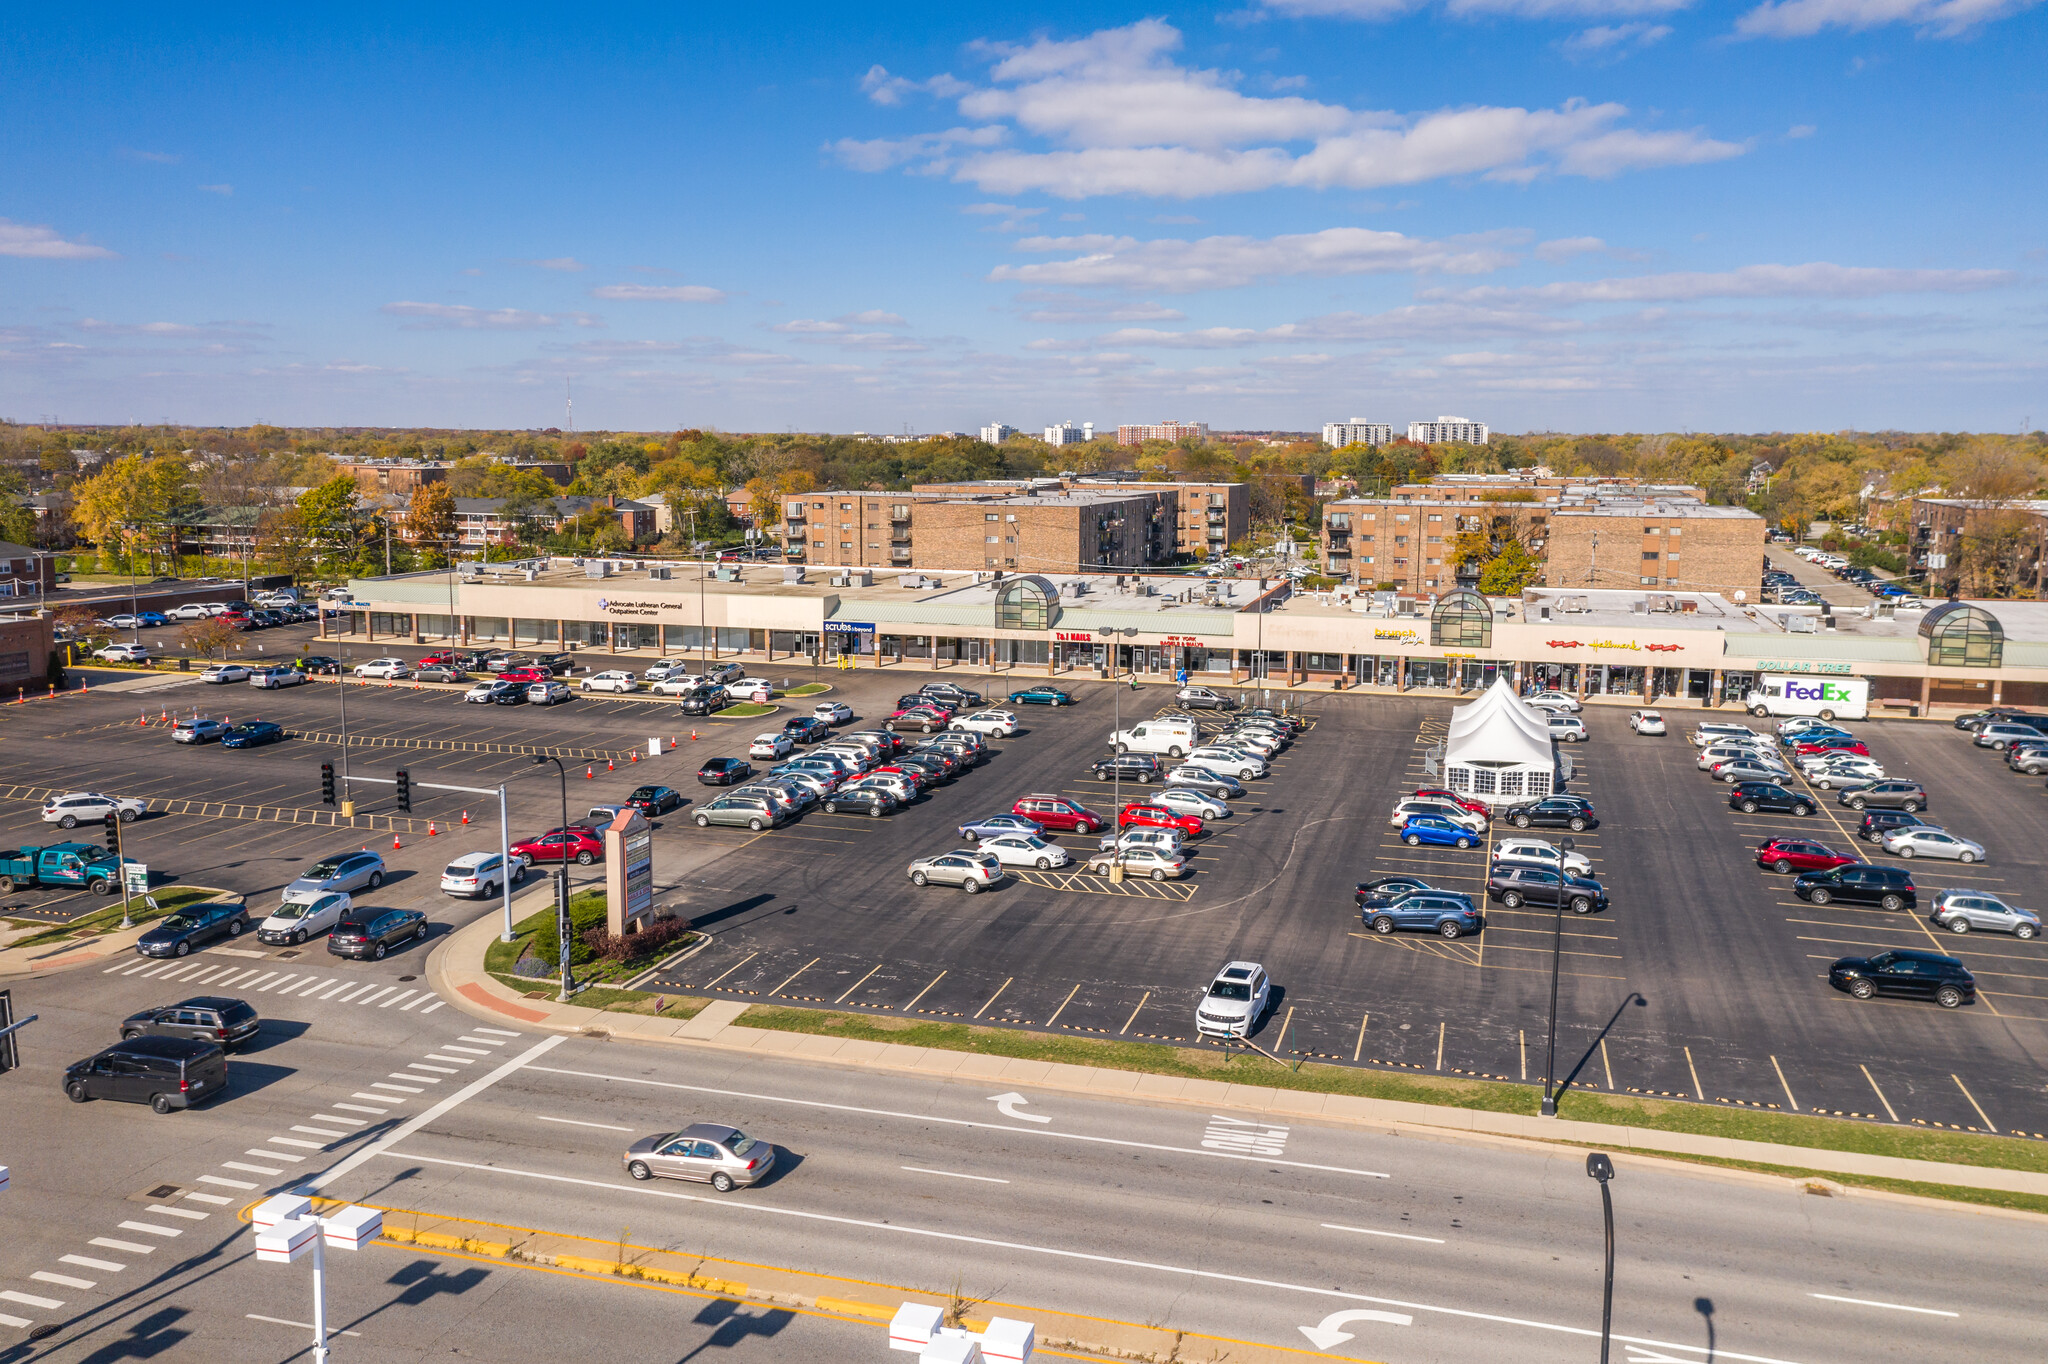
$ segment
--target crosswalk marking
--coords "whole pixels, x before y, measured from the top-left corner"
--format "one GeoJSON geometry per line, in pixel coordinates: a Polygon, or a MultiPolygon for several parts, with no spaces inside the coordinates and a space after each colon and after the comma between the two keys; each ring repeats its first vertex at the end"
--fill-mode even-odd
{"type": "Polygon", "coordinates": [[[410,1011],[416,1007],[426,1002],[432,996],[426,992],[422,992],[419,997],[406,1004],[401,1007],[401,1011],[410,1011]]]}
{"type": "MultiPolygon", "coordinates": [[[[337,1103],[332,1107],[343,1108],[357,1112],[369,1112],[381,1116],[388,1112],[388,1108],[369,1108],[362,1105],[337,1103]]],[[[380,1095],[356,1092],[351,1097],[370,1100],[380,1104],[387,1105],[397,1102],[387,1095],[380,1095]]]]}
{"type": "Polygon", "coordinates": [[[524,1035],[515,1031],[510,1031],[487,1027],[475,1026],[472,1031],[478,1033],[507,1038],[516,1038],[524,1035]]]}
{"type": "Polygon", "coordinates": [[[432,1003],[420,1011],[422,1015],[429,1014],[441,1007],[446,1002],[438,998],[432,1003]]]}
{"type": "Polygon", "coordinates": [[[0,1325],[16,1328],[28,1328],[33,1324],[30,1319],[15,1317],[8,1314],[0,1313],[0,1325]]]}
{"type": "Polygon", "coordinates": [[[409,989],[397,995],[380,1003],[378,1007],[382,1008],[389,1007],[412,995],[417,992],[409,989]]]}
{"type": "MultiPolygon", "coordinates": [[[[73,1254],[59,1256],[59,1262],[107,1272],[119,1272],[125,1270],[126,1266],[122,1264],[73,1254]]],[[[91,1283],[83,1283],[78,1286],[91,1287],[91,1283]]],[[[42,1278],[42,1275],[32,1275],[32,1277],[42,1278]]]]}
{"type": "Polygon", "coordinates": [[[245,1191],[256,1189],[258,1185],[244,1181],[235,1180],[223,1177],[210,1175],[198,1176],[198,1182],[245,1191]]]}
{"type": "Polygon", "coordinates": [[[56,1309],[65,1306],[64,1301],[44,1298],[11,1290],[0,1290],[0,1299],[42,1309],[56,1309]]]}
{"type": "MultiPolygon", "coordinates": [[[[31,1280],[87,1290],[96,1286],[96,1281],[83,1279],[47,1271],[35,1271],[30,1276],[31,1280]]],[[[73,1260],[81,1257],[61,1257],[66,1260],[73,1260]]]]}
{"type": "Polygon", "coordinates": [[[131,1220],[118,1223],[120,1229],[136,1231],[167,1238],[173,1238],[182,1235],[182,1229],[163,1226],[155,1224],[131,1220]]]}
{"type": "MultiPolygon", "coordinates": [[[[371,1088],[377,1088],[401,1091],[408,1094],[418,1094],[426,1092],[422,1089],[390,1084],[383,1082],[374,1082],[371,1088]]],[[[413,1079],[430,1082],[429,1077],[406,1075],[400,1075],[394,1072],[394,1078],[413,1079]]]]}
{"type": "Polygon", "coordinates": [[[503,1040],[469,1035],[465,1034],[459,1039],[464,1042],[477,1043],[490,1046],[504,1046],[503,1040]]]}
{"type": "Polygon", "coordinates": [[[465,1047],[443,1043],[442,1050],[450,1052],[460,1052],[472,1056],[485,1056],[491,1053],[469,1047],[465,1047]]]}
{"type": "Polygon", "coordinates": [[[338,995],[349,989],[356,983],[345,979],[338,982],[319,996],[323,1002],[334,998],[338,995]]]}
{"type": "Polygon", "coordinates": [[[160,1204],[152,1204],[147,1207],[149,1212],[176,1217],[188,1220],[205,1220],[210,1214],[189,1209],[183,1209],[160,1204]]]}
{"type": "MultiPolygon", "coordinates": [[[[436,1084],[441,1082],[437,1076],[407,1072],[393,1072],[391,1078],[406,1080],[422,1084],[436,1084]]],[[[424,1092],[419,1089],[411,1092],[424,1092]]]]}
{"type": "Polygon", "coordinates": [[[154,1247],[147,1245],[105,1237],[94,1237],[87,1243],[100,1248],[135,1254],[153,1254],[154,1247]]]}
{"type": "Polygon", "coordinates": [[[295,1163],[303,1162],[306,1157],[288,1152],[272,1150],[263,1148],[251,1148],[244,1152],[249,1155],[261,1157],[267,1159],[280,1160],[295,1163]]]}
{"type": "MultiPolygon", "coordinates": [[[[184,1196],[187,1201],[201,1201],[213,1206],[230,1206],[235,1201],[229,1198],[197,1191],[188,1191],[184,1196]]],[[[223,1184],[231,1181],[215,1181],[223,1184]]],[[[201,1177],[203,1181],[211,1177],[201,1177]]]]}
{"type": "Polygon", "coordinates": [[[443,1061],[461,1065],[471,1065],[475,1063],[473,1059],[443,1055],[436,1053],[428,1053],[428,1060],[443,1061]]]}
{"type": "Polygon", "coordinates": [[[385,986],[373,994],[351,1000],[347,1002],[368,1004],[396,989],[396,986],[385,986]]]}
{"type": "MultiPolygon", "coordinates": [[[[324,1150],[324,1143],[277,1136],[273,1136],[265,1139],[271,1143],[313,1150],[324,1150]]],[[[273,1153],[282,1155],[284,1153],[273,1153]]]]}
{"type": "Polygon", "coordinates": [[[255,987],[259,992],[268,992],[279,989],[291,981],[302,979],[300,975],[293,973],[284,975],[268,984],[255,987]]]}
{"type": "Polygon", "coordinates": [[[315,992],[335,982],[336,978],[325,978],[315,982],[303,989],[296,989],[292,992],[302,997],[310,996],[315,992]]]}
{"type": "Polygon", "coordinates": [[[275,1177],[284,1173],[281,1169],[253,1165],[243,1162],[223,1162],[223,1168],[275,1177]]]}

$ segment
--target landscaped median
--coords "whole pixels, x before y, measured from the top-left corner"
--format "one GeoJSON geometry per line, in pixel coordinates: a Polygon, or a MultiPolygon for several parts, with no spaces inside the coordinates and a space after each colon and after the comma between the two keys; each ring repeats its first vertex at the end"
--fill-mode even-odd
{"type": "MultiPolygon", "coordinates": [[[[106,955],[131,945],[151,924],[188,905],[216,900],[242,900],[240,895],[217,888],[171,884],[148,893],[155,904],[154,910],[142,896],[132,896],[128,903],[131,930],[122,931],[123,905],[119,898],[112,899],[107,905],[69,923],[51,926],[13,941],[0,956],[0,973],[16,973],[70,964],[73,958],[66,948],[106,955]]],[[[0,915],[18,925],[31,920],[0,915]]]]}
{"type": "MultiPolygon", "coordinates": [[[[625,988],[626,984],[700,941],[701,935],[686,931],[672,937],[658,931],[629,936],[616,944],[588,940],[593,930],[602,930],[606,922],[606,896],[603,890],[586,890],[571,898],[572,974],[584,988],[575,996],[576,1005],[590,1009],[655,1014],[681,1022],[693,1016],[706,1002],[625,988]]],[[[492,937],[484,953],[484,967],[493,979],[529,998],[554,999],[559,989],[557,912],[551,899],[545,906],[515,924],[510,943],[492,937]],[[543,963],[549,970],[547,975],[522,975],[515,969],[522,961],[543,963]]]]}

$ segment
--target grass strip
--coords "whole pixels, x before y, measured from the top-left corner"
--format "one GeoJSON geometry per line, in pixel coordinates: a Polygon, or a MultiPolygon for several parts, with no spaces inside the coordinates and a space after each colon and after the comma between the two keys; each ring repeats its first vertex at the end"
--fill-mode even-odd
{"type": "MultiPolygon", "coordinates": [[[[1636,1149],[1629,1153],[1664,1159],[1838,1185],[2048,1215],[2048,1196],[1806,1169],[1709,1156],[1636,1149]]],[[[1808,1193],[1829,1197],[1827,1189],[1817,1186],[1808,1187],[1808,1193]]]]}
{"type": "Polygon", "coordinates": [[[783,695],[791,697],[816,695],[831,690],[831,685],[820,682],[804,683],[788,690],[783,695]]]}
{"type": "Polygon", "coordinates": [[[714,713],[714,718],[751,718],[773,713],[778,707],[749,702],[729,706],[714,713]]]}
{"type": "MultiPolygon", "coordinates": [[[[1302,1091],[1405,1101],[1444,1107],[1533,1115],[1540,1109],[1540,1091],[1532,1085],[1367,1070],[1310,1062],[1293,1069],[1251,1053],[1150,1043],[1047,1035],[1027,1031],[757,1004],[738,1018],[737,1025],[798,1033],[843,1036],[905,1045],[1302,1091]]],[[[1688,1103],[1567,1091],[1560,1099],[1559,1114],[1566,1119],[1854,1153],[2032,1172],[2048,1172],[2048,1144],[2010,1138],[1688,1103]]]]}

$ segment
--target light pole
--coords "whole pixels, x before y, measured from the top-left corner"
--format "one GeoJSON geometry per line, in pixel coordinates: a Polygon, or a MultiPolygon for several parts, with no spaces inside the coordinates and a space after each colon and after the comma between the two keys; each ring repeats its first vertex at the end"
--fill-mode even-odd
{"type": "MultiPolygon", "coordinates": [[[[1551,981],[1547,1052],[1544,1075],[1544,1092],[1540,1111],[1543,1116],[1556,1116],[1558,1095],[1555,1085],[1555,1054],[1557,1011],[1561,957],[1562,893],[1554,904],[1552,977],[1551,981]]],[[[1568,857],[1575,847],[1575,840],[1567,836],[1560,840],[1561,851],[1568,857]]],[[[1559,875],[1566,875],[1561,857],[1559,875]]]]}
{"type": "MultiPolygon", "coordinates": [[[[574,983],[571,973],[570,952],[571,932],[568,859],[565,845],[557,874],[557,917],[560,984],[559,1003],[571,1000],[574,983]]],[[[538,766],[551,762],[557,767],[561,790],[562,830],[567,831],[566,771],[559,758],[552,755],[536,754],[531,756],[533,765],[538,766]]]]}
{"type": "Polygon", "coordinates": [[[310,1199],[296,1194],[281,1194],[265,1200],[252,1211],[252,1224],[256,1231],[256,1256],[261,1263],[292,1263],[310,1250],[313,1258],[314,1290],[314,1364],[327,1364],[329,1353],[327,1342],[324,1247],[329,1245],[354,1251],[381,1236],[382,1211],[358,1205],[345,1205],[325,1217],[314,1213],[310,1199]]]}
{"type": "Polygon", "coordinates": [[[1586,1155],[1587,1174],[1599,1182],[1602,1197],[1605,1233],[1605,1265],[1601,1338],[1601,1364],[1608,1364],[1610,1343],[1615,1251],[1615,1240],[1612,1204],[1609,1184],[1615,1173],[1610,1157],[1604,1153],[1594,1152],[1586,1155]]]}
{"type": "MultiPolygon", "coordinates": [[[[1120,700],[1123,684],[1117,676],[1120,648],[1119,639],[1127,636],[1134,637],[1138,632],[1137,627],[1111,627],[1098,632],[1109,637],[1109,655],[1113,702],[1113,734],[1121,733],[1120,714],[1120,700]]],[[[1113,855],[1121,856],[1115,844],[1121,833],[1120,765],[1112,757],[1113,790],[1113,809],[1111,829],[1113,855]]],[[[1137,685],[1134,676],[1129,684],[1134,691],[1137,685]]]]}

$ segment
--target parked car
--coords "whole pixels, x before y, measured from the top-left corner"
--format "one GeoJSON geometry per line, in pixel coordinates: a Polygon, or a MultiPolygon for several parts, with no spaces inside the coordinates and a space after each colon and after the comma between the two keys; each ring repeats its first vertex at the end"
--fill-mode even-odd
{"type": "Polygon", "coordinates": [[[379,853],[364,848],[339,853],[321,859],[285,887],[285,895],[339,891],[351,893],[380,888],[385,879],[385,865],[379,853]]]}
{"type": "Polygon", "coordinates": [[[1895,948],[1866,958],[1842,957],[1831,964],[1828,975],[1830,985],[1859,999],[1869,999],[1879,994],[1928,999],[1947,1009],[1974,1001],[1976,994],[1974,976],[1955,958],[1927,951],[1895,948]]]}
{"type": "Polygon", "coordinates": [[[1203,1036],[1247,1037],[1255,1030],[1270,1001],[1271,982],[1262,964],[1248,961],[1230,961],[1221,967],[1205,990],[1196,1015],[1197,1032],[1203,1036]]]}
{"type": "Polygon", "coordinates": [[[980,710],[965,716],[956,716],[949,729],[1006,738],[1015,734],[1019,727],[1018,717],[1012,712],[997,710],[980,710]]]}
{"type": "Polygon", "coordinates": [[[410,666],[403,658],[390,657],[373,660],[358,665],[350,671],[357,677],[391,680],[403,680],[410,676],[410,666]]]}
{"type": "Polygon", "coordinates": [[[250,926],[246,908],[242,903],[220,902],[187,905],[174,912],[143,933],[136,944],[137,954],[146,957],[184,957],[196,948],[221,938],[236,938],[250,926]]]}
{"type": "Polygon", "coordinates": [[[362,908],[352,910],[337,923],[328,936],[327,951],[332,955],[355,959],[382,960],[392,949],[409,941],[423,941],[430,930],[425,915],[416,910],[362,908]]]}
{"type": "Polygon", "coordinates": [[[1736,758],[1717,762],[1711,770],[1714,779],[1732,784],[1745,782],[1772,783],[1788,779],[1790,774],[1782,765],[1758,761],[1750,758],[1736,758]]]}
{"type": "Polygon", "coordinates": [[[697,1122],[679,1130],[642,1138],[628,1147],[623,1158],[626,1172],[636,1180],[643,1181],[658,1177],[705,1182],[721,1193],[760,1182],[774,1169],[775,1148],[732,1127],[697,1122]]]}
{"type": "Polygon", "coordinates": [[[730,792],[695,807],[691,818],[700,828],[715,824],[746,827],[757,832],[780,825],[789,817],[790,807],[764,796],[730,792]]]}
{"type": "Polygon", "coordinates": [[[1125,877],[1140,877],[1162,882],[1171,879],[1177,879],[1187,874],[1188,866],[1185,855],[1162,848],[1141,845],[1120,848],[1094,855],[1085,864],[1086,871],[1107,876],[1115,866],[1122,866],[1125,877]]]}
{"type": "Polygon", "coordinates": [[[1038,685],[1011,692],[1008,699],[1011,705],[1037,704],[1056,707],[1074,704],[1074,698],[1063,690],[1049,685],[1038,685]]]}
{"type": "Polygon", "coordinates": [[[1802,771],[1812,785],[1821,790],[1829,790],[1884,780],[1886,776],[1884,768],[1873,760],[1849,755],[1834,755],[1825,758],[1802,760],[1802,771]]]}
{"type": "Polygon", "coordinates": [[[1574,714],[1580,713],[1584,707],[1577,699],[1565,693],[1553,689],[1539,691],[1522,699],[1529,705],[1542,709],[1551,710],[1574,714]]]}
{"type": "Polygon", "coordinates": [[[308,680],[305,674],[286,664],[281,663],[253,670],[248,678],[249,686],[258,689],[278,689],[305,684],[308,680]]]}
{"type": "Polygon", "coordinates": [[[1572,876],[1591,877],[1591,861],[1583,854],[1576,851],[1565,851],[1544,839],[1505,837],[1492,844],[1491,862],[1528,863],[1563,870],[1572,876]]]}
{"type": "Polygon", "coordinates": [[[208,667],[200,674],[199,681],[210,684],[226,684],[246,682],[251,674],[251,668],[239,663],[220,663],[208,667]]]}
{"type": "Polygon", "coordinates": [[[1002,865],[995,855],[971,849],[962,849],[934,856],[915,859],[909,865],[907,874],[911,882],[920,887],[930,884],[958,886],[969,894],[976,893],[997,883],[1003,876],[1002,865]]]}
{"type": "Polygon", "coordinates": [[[1393,808],[1389,821],[1390,825],[1401,826],[1415,818],[1427,816],[1440,817],[1476,835],[1483,835],[1489,822],[1484,815],[1474,814],[1451,802],[1432,799],[1405,798],[1398,801],[1393,808]]]}
{"type": "Polygon", "coordinates": [[[1178,704],[1190,710],[1206,709],[1223,710],[1236,710],[1240,704],[1237,699],[1202,686],[1187,686],[1177,690],[1176,697],[1178,704]]]}
{"type": "Polygon", "coordinates": [[[1227,799],[1242,797],[1245,793],[1243,785],[1233,778],[1193,764],[1182,764],[1168,769],[1165,779],[1167,786],[1188,788],[1216,798],[1227,799]]]}
{"type": "Polygon", "coordinates": [[[1867,747],[1862,741],[1849,737],[1808,737],[1813,733],[1809,731],[1796,736],[1796,740],[1791,746],[1793,752],[1802,755],[1832,752],[1852,753],[1863,756],[1869,756],[1867,747]]]}
{"type": "Polygon", "coordinates": [[[1477,931],[1481,926],[1480,916],[1468,897],[1462,894],[1431,889],[1422,889],[1361,911],[1361,920],[1375,932],[1386,936],[1402,929],[1432,932],[1446,939],[1455,939],[1477,931]]]}
{"type": "Polygon", "coordinates": [[[1813,813],[1813,803],[1808,797],[1794,793],[1773,782],[1754,780],[1737,782],[1730,790],[1728,799],[1730,807],[1746,813],[1762,811],[1777,813],[1790,813],[1801,818],[1813,813]]]}
{"type": "Polygon", "coordinates": [[[1901,868],[1855,863],[1830,870],[1802,873],[1794,879],[1792,890],[1797,897],[1818,905],[1839,901],[1850,904],[1874,906],[1888,911],[1911,910],[1917,905],[1916,888],[1909,874],[1901,868]]]}
{"type": "Polygon", "coordinates": [[[2008,932],[2021,939],[2032,939],[2040,934],[2043,925],[2036,911],[2013,905],[1994,893],[1981,891],[1942,890],[1935,893],[1930,919],[1935,925],[1957,933],[1965,933],[1977,929],[2008,932]]]}
{"type": "Polygon", "coordinates": [[[1492,810],[1486,802],[1462,795],[1446,788],[1417,788],[1409,798],[1420,800],[1431,800],[1447,803],[1490,822],[1492,810]]]}
{"type": "Polygon", "coordinates": [[[1232,812],[1227,803],[1188,787],[1169,786],[1151,798],[1154,802],[1178,813],[1189,814],[1208,820],[1229,818],[1232,812]]]}
{"type": "Polygon", "coordinates": [[[115,643],[103,647],[93,655],[103,661],[136,663],[148,661],[151,656],[150,649],[147,645],[115,643]]]}
{"type": "Polygon", "coordinates": [[[900,803],[894,794],[877,785],[858,785],[821,794],[823,811],[828,814],[844,813],[853,814],[866,814],[871,817],[879,817],[893,812],[900,803]]]}
{"type": "Polygon", "coordinates": [[[228,730],[228,724],[224,720],[196,717],[176,720],[172,735],[173,742],[195,744],[219,740],[228,730]]]}
{"type": "Polygon", "coordinates": [[[921,695],[931,698],[947,708],[957,712],[981,707],[987,703],[979,693],[947,682],[933,682],[926,684],[919,689],[921,695]]]}
{"type": "Polygon", "coordinates": [[[1596,880],[1568,874],[1552,867],[1516,862],[1496,862],[1491,868],[1486,890],[1489,899],[1498,899],[1506,908],[1516,908],[1526,902],[1546,907],[1561,905],[1575,913],[1584,914],[1608,907],[1608,896],[1596,880]]]}
{"type": "Polygon", "coordinates": [[[497,673],[497,681],[519,684],[523,695],[523,688],[534,683],[553,680],[552,670],[538,667],[520,667],[506,669],[497,673]]]}
{"type": "Polygon", "coordinates": [[[1474,846],[1480,840],[1478,835],[1440,815],[1415,815],[1407,819],[1400,832],[1401,841],[1411,846],[1448,846],[1463,850],[1474,846]]]}
{"type": "Polygon", "coordinates": [[[1097,760],[1089,766],[1091,772],[1099,781],[1126,780],[1145,785],[1165,780],[1166,768],[1159,758],[1149,754],[1125,752],[1113,754],[1097,760]]]}
{"type": "Polygon", "coordinates": [[[1252,753],[1218,744],[1205,744],[1195,748],[1186,755],[1186,761],[1192,765],[1247,781],[1266,775],[1270,768],[1264,759],[1252,753]]]}
{"type": "Polygon", "coordinates": [[[1543,827],[1562,827],[1577,832],[1599,825],[1592,802],[1583,797],[1567,794],[1554,794],[1535,801],[1509,807],[1497,813],[1516,828],[1543,827]]]}
{"type": "Polygon", "coordinates": [[[41,812],[42,822],[58,824],[63,829],[73,829],[81,822],[103,823],[108,814],[118,813],[121,823],[133,823],[147,811],[147,801],[136,798],[115,798],[92,792],[74,792],[47,798],[41,812]]]}
{"type": "Polygon", "coordinates": [[[1181,830],[1162,827],[1131,827],[1116,833],[1103,832],[1098,841],[1097,852],[1112,853],[1143,847],[1179,854],[1185,854],[1185,837],[1181,830]]]}
{"type": "Polygon", "coordinates": [[[1049,793],[1033,793],[1017,800],[1013,806],[1012,813],[1035,822],[1044,828],[1090,834],[1107,826],[1107,820],[1071,798],[1049,793]]]}
{"type": "Polygon", "coordinates": [[[65,1068],[62,1089],[73,1102],[104,1099],[148,1104],[161,1115],[211,1099],[228,1086],[225,1053],[218,1043],[197,1038],[143,1037],[128,1039],[65,1068]]]}
{"type": "Polygon", "coordinates": [[[495,899],[506,882],[516,886],[524,880],[526,868],[524,863],[516,857],[511,859],[509,879],[505,871],[507,861],[500,853],[479,851],[462,855],[445,866],[438,886],[444,893],[462,898],[495,899]]]}
{"type": "Polygon", "coordinates": [[[631,693],[641,690],[641,682],[628,670],[610,670],[594,674],[582,680],[580,687],[585,692],[631,693]]]}
{"type": "Polygon", "coordinates": [[[793,717],[785,721],[782,732],[795,744],[809,744],[819,742],[831,736],[830,725],[815,716],[806,715],[793,717]]]}
{"type": "Polygon", "coordinates": [[[2032,725],[2005,721],[1988,723],[1977,728],[1973,738],[1973,745],[2003,752],[2011,743],[2036,740],[2042,737],[2042,731],[2032,725]]]}
{"type": "Polygon", "coordinates": [[[1840,804],[1859,811],[1869,808],[1894,808],[1910,814],[1925,808],[1930,804],[1926,790],[1920,783],[1901,779],[1888,779],[1882,781],[1846,786],[1837,799],[1840,804]]]}
{"type": "Polygon", "coordinates": [[[1378,877],[1370,881],[1356,884],[1354,890],[1354,903],[1362,910],[1376,903],[1389,903],[1409,893],[1438,889],[1421,877],[1409,873],[1378,877]]]}
{"type": "Polygon", "coordinates": [[[1880,841],[1884,850],[1902,858],[1924,857],[1943,858],[1968,863],[1985,861],[1985,851],[1982,845],[1939,829],[1923,828],[1903,828],[1892,831],[1880,841]]]}
{"type": "Polygon", "coordinates": [[[971,842],[982,838],[1015,835],[1036,836],[1044,832],[1045,826],[1019,813],[1003,813],[961,824],[957,831],[958,836],[971,842]]]}
{"type": "Polygon", "coordinates": [[[317,892],[312,894],[287,895],[279,906],[257,927],[256,940],[268,944],[296,945],[331,929],[352,905],[352,898],[344,892],[317,892]]]}
{"type": "Polygon", "coordinates": [[[1811,840],[1793,837],[1781,837],[1764,840],[1757,849],[1756,860],[1759,867],[1781,873],[1823,871],[1857,863],[1860,859],[1837,852],[1823,844],[1811,840]]]}
{"type": "Polygon", "coordinates": [[[273,722],[257,720],[236,724],[221,736],[220,743],[223,748],[236,749],[265,745],[281,741],[288,736],[281,726],[273,722]]]}
{"type": "Polygon", "coordinates": [[[851,722],[854,718],[854,713],[850,707],[842,702],[827,701],[814,706],[813,716],[829,725],[837,725],[851,722]]]}
{"type": "Polygon", "coordinates": [[[692,689],[682,693],[678,709],[684,715],[710,715],[727,708],[733,700],[722,686],[711,685],[692,689]]]}
{"type": "Polygon", "coordinates": [[[1958,715],[1953,722],[1953,727],[1958,730],[1974,732],[1986,724],[2011,722],[2033,714],[2019,708],[2002,706],[1958,715]]]}
{"type": "Polygon", "coordinates": [[[1177,812],[1159,803],[1145,801],[1126,804],[1118,813],[1118,828],[1143,826],[1174,829],[1189,837],[1200,836],[1204,830],[1204,822],[1199,816],[1177,812]]]}
{"type": "Polygon", "coordinates": [[[129,1015],[119,1026],[122,1041],[140,1037],[169,1037],[212,1042],[225,1050],[249,1041],[260,1030],[260,1019],[255,1009],[242,999],[222,996],[198,996],[170,1005],[152,1007],[129,1015]]]}
{"type": "Polygon", "coordinates": [[[649,784],[634,789],[627,797],[625,801],[645,817],[650,819],[680,807],[684,802],[684,796],[667,785],[649,784]]]}
{"type": "Polygon", "coordinates": [[[708,786],[719,786],[735,784],[752,777],[754,770],[750,763],[740,758],[721,757],[709,760],[697,771],[697,779],[700,784],[708,786]]]}
{"type": "Polygon", "coordinates": [[[605,849],[601,837],[587,827],[575,826],[551,831],[534,838],[517,841],[510,845],[509,852],[529,869],[540,862],[558,863],[573,860],[576,864],[587,866],[603,859],[605,849]]]}
{"type": "Polygon", "coordinates": [[[1557,741],[1574,743],[1585,741],[1589,736],[1583,721],[1575,716],[1563,714],[1554,714],[1548,717],[1547,724],[1551,738],[1557,741]]]}
{"type": "Polygon", "coordinates": [[[1008,833],[980,840],[977,847],[995,857],[1003,866],[1022,866],[1045,870],[1066,866],[1072,860],[1066,850],[1036,835],[1021,833],[1008,833]]]}

